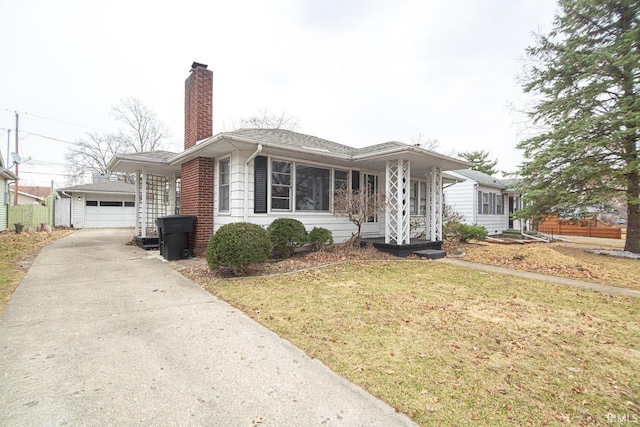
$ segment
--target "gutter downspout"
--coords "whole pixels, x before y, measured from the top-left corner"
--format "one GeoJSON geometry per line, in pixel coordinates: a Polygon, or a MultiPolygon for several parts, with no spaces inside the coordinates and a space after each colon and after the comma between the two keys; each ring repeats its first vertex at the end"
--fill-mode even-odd
{"type": "Polygon", "coordinates": [[[262,151],[263,147],[262,144],[258,144],[256,151],[245,161],[244,166],[244,222],[248,222],[249,212],[248,205],[249,199],[248,195],[249,187],[249,180],[248,167],[249,163],[253,161],[262,151]]]}

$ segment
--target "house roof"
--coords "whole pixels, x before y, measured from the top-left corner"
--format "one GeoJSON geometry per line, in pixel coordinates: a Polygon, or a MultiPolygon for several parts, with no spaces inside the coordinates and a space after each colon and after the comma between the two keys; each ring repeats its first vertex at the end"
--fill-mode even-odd
{"type": "Polygon", "coordinates": [[[18,180],[18,177],[12,172],[10,170],[3,167],[0,167],[0,176],[8,180],[18,180]]]}
{"type": "MultiPolygon", "coordinates": [[[[34,186],[18,185],[18,193],[23,195],[32,197],[41,200],[47,197],[51,194],[51,188],[47,186],[34,186]]],[[[9,184],[9,191],[15,191],[15,184],[9,184]]]]}
{"type": "Polygon", "coordinates": [[[506,190],[511,190],[521,181],[518,179],[499,179],[485,173],[478,171],[470,169],[465,169],[463,170],[457,170],[453,172],[463,177],[477,182],[482,185],[501,189],[506,190]]]}
{"type": "Polygon", "coordinates": [[[273,155],[293,157],[309,161],[322,161],[347,167],[357,166],[365,168],[383,169],[386,161],[401,158],[412,161],[412,167],[422,169],[437,166],[445,170],[451,170],[470,165],[465,161],[456,159],[397,141],[393,141],[361,148],[352,147],[309,135],[282,129],[240,129],[232,132],[221,133],[200,141],[194,146],[177,154],[162,152],[130,154],[117,154],[107,165],[108,170],[123,172],[136,172],[144,166],[146,172],[160,174],[178,173],[182,164],[198,157],[209,157],[216,158],[237,150],[260,152],[273,155]]]}
{"type": "Polygon", "coordinates": [[[85,184],[62,188],[58,189],[58,191],[69,192],[84,192],[99,193],[122,194],[135,194],[135,185],[121,181],[107,181],[109,182],[104,182],[89,184],[85,184]]]}

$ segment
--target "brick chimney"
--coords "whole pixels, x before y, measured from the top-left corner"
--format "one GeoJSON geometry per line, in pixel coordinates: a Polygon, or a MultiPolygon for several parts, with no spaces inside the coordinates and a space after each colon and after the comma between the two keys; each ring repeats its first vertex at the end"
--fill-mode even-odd
{"type": "MultiPolygon", "coordinates": [[[[214,169],[215,159],[207,157],[198,157],[183,164],[181,169],[181,214],[197,216],[197,220],[194,225],[194,229],[190,236],[190,248],[198,255],[203,255],[206,250],[210,237],[213,233],[213,221],[214,169]]],[[[207,69],[207,65],[193,62],[190,75],[185,82],[185,131],[184,150],[194,146],[198,141],[212,136],[212,101],[213,73],[207,69]]]]}
{"type": "Polygon", "coordinates": [[[184,148],[185,150],[195,145],[197,141],[207,138],[212,136],[212,104],[213,82],[213,72],[207,69],[207,65],[193,62],[189,77],[185,80],[185,131],[184,148]]]}

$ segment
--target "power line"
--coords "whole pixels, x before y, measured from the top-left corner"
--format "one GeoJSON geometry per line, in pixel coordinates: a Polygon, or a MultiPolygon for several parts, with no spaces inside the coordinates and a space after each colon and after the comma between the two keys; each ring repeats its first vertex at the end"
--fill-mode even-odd
{"type": "Polygon", "coordinates": [[[52,121],[69,125],[93,130],[102,131],[93,127],[75,123],[62,120],[25,112],[7,109],[5,107],[4,111],[15,113],[17,113],[42,119],[52,121]]]}
{"type": "Polygon", "coordinates": [[[43,138],[53,140],[55,141],[73,145],[80,146],[84,146],[84,144],[76,142],[68,141],[57,138],[44,135],[28,131],[22,130],[21,129],[21,133],[25,133],[31,135],[37,136],[43,138]]]}

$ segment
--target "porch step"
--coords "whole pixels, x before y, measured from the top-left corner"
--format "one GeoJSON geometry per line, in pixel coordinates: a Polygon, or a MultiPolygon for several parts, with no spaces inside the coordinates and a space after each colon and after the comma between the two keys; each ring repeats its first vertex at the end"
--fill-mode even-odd
{"type": "Polygon", "coordinates": [[[135,236],[136,245],[143,249],[147,250],[152,249],[158,249],[160,245],[159,242],[159,237],[157,236],[146,236],[148,237],[135,236]]]}
{"type": "Polygon", "coordinates": [[[446,255],[446,251],[442,250],[428,249],[424,249],[426,250],[415,251],[414,254],[421,258],[436,259],[440,259],[445,257],[446,255]]]}

